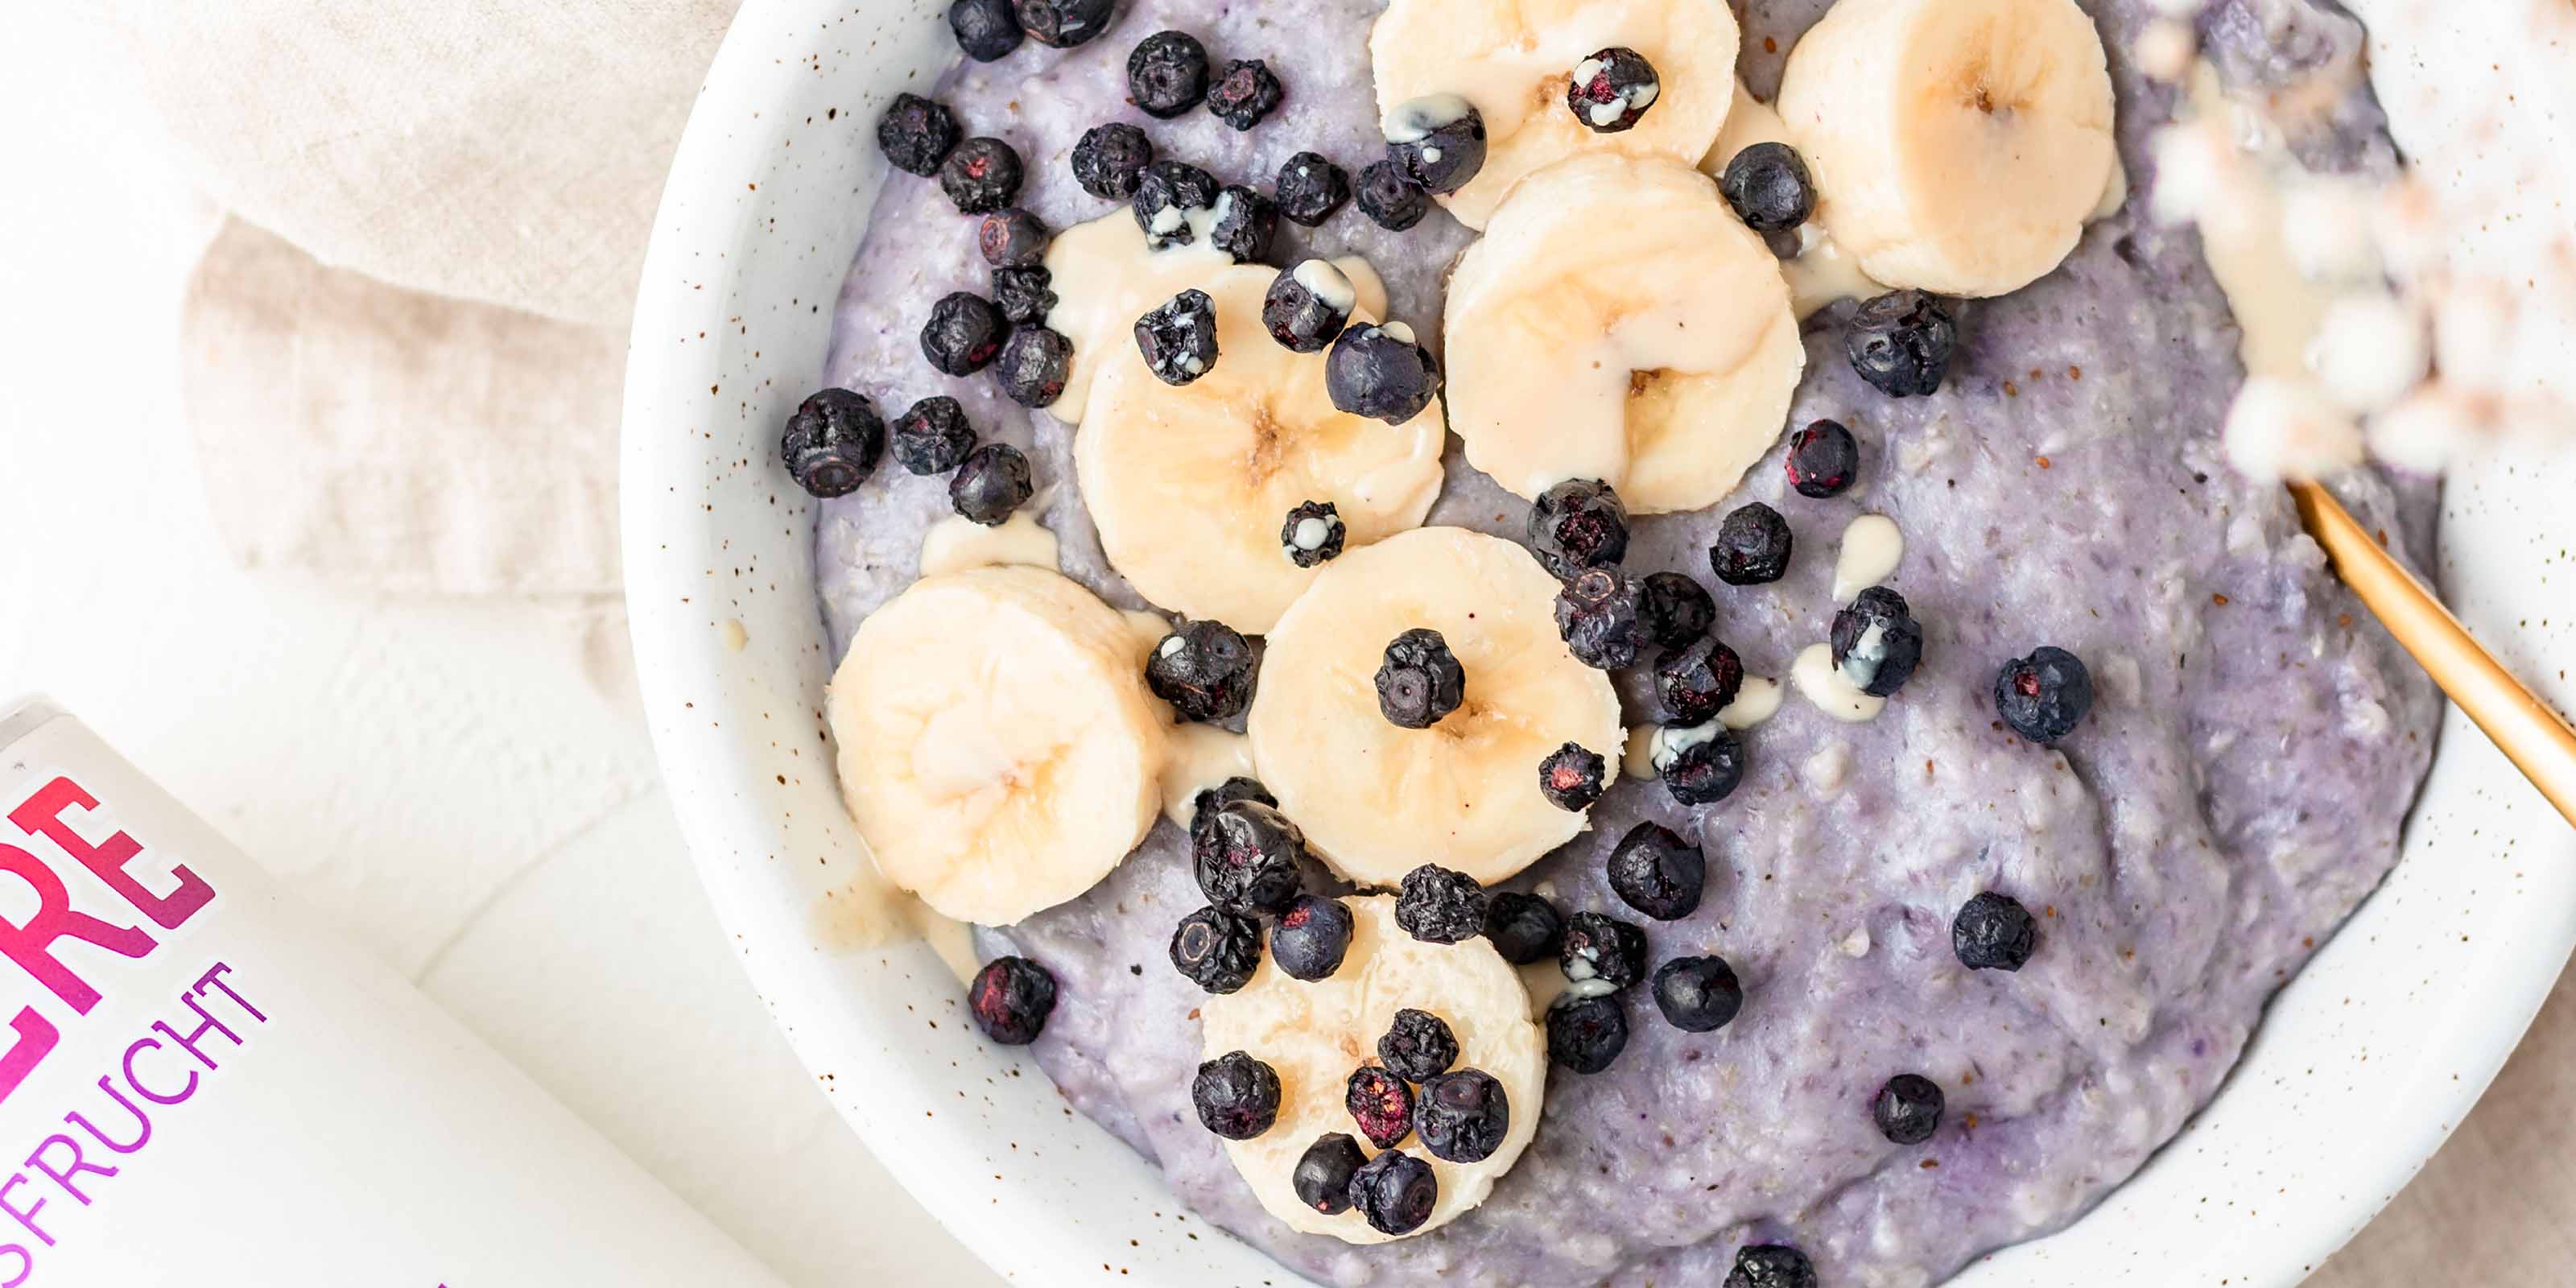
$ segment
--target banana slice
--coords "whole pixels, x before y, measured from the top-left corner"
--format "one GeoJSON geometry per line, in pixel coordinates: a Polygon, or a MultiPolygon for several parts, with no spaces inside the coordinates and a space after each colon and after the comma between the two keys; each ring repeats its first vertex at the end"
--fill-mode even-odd
{"type": "Polygon", "coordinates": [[[2071,0],[1840,0],[1798,43],[1787,62],[1776,107],[1818,184],[1820,220],[1871,278],[1893,285],[1970,298],[2006,294],[2047,274],[2071,251],[2107,189],[2116,155],[2112,134],[2115,100],[2095,23],[2071,0]]]}
{"type": "Polygon", "coordinates": [[[1439,200],[1463,225],[1482,230],[1513,188],[1524,178],[1571,156],[1608,153],[1695,163],[1711,148],[1729,111],[1740,33],[1732,11],[1718,0],[1518,0],[1392,0],[1371,31],[1370,47],[1382,119],[1406,103],[1444,93],[1466,97],[1483,117],[1488,133],[1488,157],[1473,181],[1439,200]],[[1566,106],[1566,91],[1576,65],[1599,50],[1623,46],[1642,53],[1657,71],[1662,93],[1632,130],[1601,135],[1581,123],[1566,106]]]}
{"type": "Polygon", "coordinates": [[[1261,778],[1331,867],[1356,883],[1390,888],[1421,863],[1437,863],[1490,884],[1510,876],[1583,830],[1586,814],[1558,809],[1539,792],[1538,764],[1568,741],[1612,757],[1623,744],[1618,699],[1606,675],[1574,660],[1561,641],[1552,614],[1559,585],[1522,547],[1500,538],[1445,526],[1402,533],[1332,560],[1269,633],[1262,680],[1246,725],[1261,778]],[[1439,630],[1464,670],[1464,704],[1427,730],[1400,729],[1382,715],[1373,683],[1389,640],[1414,627],[1439,630]]]}
{"type": "Polygon", "coordinates": [[[1471,463],[1509,490],[1529,499],[1570,477],[1604,479],[1638,513],[1696,510],[1723,498],[1780,434],[1806,361],[1789,289],[1775,255],[1727,209],[1712,180],[1685,164],[1602,155],[1566,161],[1522,183],[1454,272],[1446,312],[1450,418],[1471,463]]]}
{"type": "Polygon", "coordinates": [[[980,568],[920,580],[862,622],[828,688],[827,715],[838,746],[839,777],[850,813],[882,873],[947,917],[985,925],[1005,925],[1079,895],[1111,870],[1143,837],[1157,815],[1168,718],[1143,683],[1136,632],[1121,614],[1053,570],[1010,566],[980,568]]]}
{"type": "Polygon", "coordinates": [[[1281,1082],[1281,1106],[1275,1126],[1255,1139],[1224,1142],[1230,1159],[1265,1209],[1293,1229],[1368,1245],[1429,1232],[1479,1205],[1533,1138],[1544,1098],[1546,1070],[1544,1043],[1521,978],[1483,938],[1444,946],[1415,940],[1395,924],[1391,895],[1344,898],[1353,915],[1354,932],[1344,963],[1333,976],[1311,983],[1292,979],[1266,957],[1251,982],[1236,993],[1207,998],[1201,1007],[1205,1048],[1210,1057],[1240,1049],[1273,1066],[1281,1082]],[[1501,1083],[1511,1114],[1505,1138],[1495,1153],[1475,1164],[1455,1164],[1432,1156],[1416,1136],[1395,1146],[1430,1164],[1438,1185],[1437,1202],[1425,1223],[1403,1237],[1373,1230],[1356,1209],[1326,1216],[1298,1200],[1291,1179],[1300,1156],[1321,1135],[1338,1131],[1362,1140],[1344,1103],[1347,1078],[1361,1065],[1375,1062],[1375,1043],[1405,1006],[1429,1011],[1448,1023],[1461,1048],[1455,1067],[1482,1070],[1501,1083]]]}
{"type": "MultiPolygon", "coordinates": [[[[1337,411],[1326,389],[1324,355],[1292,353],[1271,337],[1260,315],[1275,269],[1228,265],[1205,272],[1191,283],[1215,300],[1220,357],[1206,375],[1183,387],[1154,378],[1129,337],[1095,377],[1075,451],[1078,481],[1110,563],[1149,601],[1190,617],[1220,620],[1245,633],[1265,633],[1317,575],[1285,555],[1278,534],[1290,510],[1307,501],[1333,503],[1353,548],[1420,524],[1443,484],[1444,425],[1437,405],[1395,426],[1337,411]]],[[[1364,270],[1354,323],[1373,320],[1384,299],[1364,270]]]]}

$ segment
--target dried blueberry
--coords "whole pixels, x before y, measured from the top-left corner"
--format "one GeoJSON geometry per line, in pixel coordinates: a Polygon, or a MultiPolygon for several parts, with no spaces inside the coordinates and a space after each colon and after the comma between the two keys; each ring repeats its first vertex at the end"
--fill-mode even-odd
{"type": "Polygon", "coordinates": [[[1384,122],[1388,157],[1417,185],[1432,195],[1454,193],[1472,181],[1487,161],[1487,132],[1481,113],[1466,99],[1454,94],[1437,94],[1399,104],[1387,114],[1384,122]]]}
{"type": "Polygon", "coordinates": [[[1206,92],[1206,102],[1210,113],[1237,131],[1250,131],[1284,101],[1284,86],[1263,60],[1230,60],[1206,92]]]}
{"type": "Polygon", "coordinates": [[[1788,480],[1800,495],[1816,499],[1829,498],[1848,490],[1857,477],[1860,451],[1849,429],[1832,419],[1819,419],[1790,437],[1784,465],[1788,480]]]}
{"type": "Polygon", "coordinates": [[[1188,914],[1178,924],[1169,945],[1169,957],[1176,970],[1210,994],[1231,994],[1246,986],[1258,968],[1261,951],[1261,927],[1256,920],[1210,906],[1188,914]]]}
{"type": "Polygon", "coordinates": [[[1729,964],[1714,955],[1675,958],[1656,970],[1650,988],[1658,1009],[1668,1023],[1686,1032],[1709,1032],[1725,1026],[1742,1010],[1743,990],[1729,964]]]}
{"type": "Polygon", "coordinates": [[[1436,1075],[1423,1083],[1416,1110],[1416,1131],[1425,1150],[1442,1160],[1463,1164],[1482,1162],[1501,1148],[1511,1126],[1508,1096],[1498,1080],[1481,1070],[1463,1069],[1436,1075]]]}
{"type": "Polygon", "coordinates": [[[1437,1016],[1419,1009],[1403,1008],[1395,1013],[1388,1031],[1377,1040],[1376,1051],[1384,1068],[1413,1083],[1424,1083],[1451,1067],[1459,1057],[1459,1043],[1449,1025],[1437,1016]]]}
{"type": "Polygon", "coordinates": [[[1604,757],[1569,741],[1542,759],[1539,766],[1540,789],[1543,796],[1556,807],[1570,811],[1582,811],[1598,801],[1604,792],[1607,767],[1604,757]]]}
{"type": "Polygon", "coordinates": [[[1044,326],[1022,326],[1012,331],[1002,347],[993,375],[1006,396],[1023,407],[1042,408],[1052,405],[1061,395],[1069,375],[1072,344],[1067,337],[1044,326]]]}
{"type": "Polygon", "coordinates": [[[1401,1142],[1413,1129],[1414,1092],[1404,1079],[1385,1069],[1375,1066],[1361,1066],[1350,1075],[1346,1089],[1346,1109],[1358,1126],[1362,1135],[1382,1150],[1401,1142]]]}
{"type": "Polygon", "coordinates": [[[1414,227],[1428,214],[1432,204],[1429,193],[1392,160],[1381,160],[1364,167],[1358,179],[1354,198],[1364,214],[1388,231],[1403,231],[1414,227]]]}
{"type": "Polygon", "coordinates": [[[1057,1000],[1057,984],[1050,971],[1033,960],[1015,956],[1002,956],[990,961],[975,975],[969,986],[970,1012],[978,1028],[991,1040],[1002,1045],[1027,1045],[1040,1034],[1057,1000]]]}
{"type": "Polygon", "coordinates": [[[1347,524],[1339,517],[1335,503],[1306,501],[1289,511],[1283,522],[1280,537],[1284,553],[1299,568],[1312,568],[1339,556],[1345,548],[1347,524]]]}
{"type": "Polygon", "coordinates": [[[1705,635],[1714,625],[1716,610],[1712,596],[1689,576],[1676,572],[1665,571],[1647,575],[1640,584],[1641,616],[1651,641],[1662,648],[1674,648],[1705,635]]]}
{"type": "Polygon", "coordinates": [[[1580,996],[1570,993],[1561,996],[1546,1010],[1545,1027],[1550,1059],[1579,1074],[1597,1074],[1609,1068],[1626,1046],[1630,1030],[1624,1008],[1615,995],[1580,996]]]}
{"type": "Polygon", "coordinates": [[[1464,674],[1461,665],[1438,631],[1418,628],[1403,632],[1387,645],[1374,681],[1380,712],[1390,723],[1406,729],[1428,729],[1458,708],[1463,702],[1464,674]]]}
{"type": "Polygon", "coordinates": [[[1167,385],[1182,386],[1193,382],[1213,368],[1219,356],[1215,308],[1212,298],[1205,292],[1192,287],[1142,316],[1133,327],[1136,343],[1148,369],[1167,385]]]}
{"type": "Polygon", "coordinates": [[[1301,893],[1300,863],[1307,853],[1303,832],[1274,807],[1246,799],[1221,806],[1193,834],[1193,870],[1198,886],[1215,907],[1238,914],[1280,913],[1301,893]]]}
{"type": "Polygon", "coordinates": [[[893,455],[910,474],[926,476],[955,470],[976,444],[976,436],[956,398],[935,396],[917,401],[891,428],[893,455]]]}
{"type": "Polygon", "coordinates": [[[1721,1288],[1818,1288],[1818,1280],[1809,1258],[1797,1249],[1784,1245],[1751,1245],[1739,1249],[1733,1268],[1721,1288]]]}
{"type": "Polygon", "coordinates": [[[2051,743],[2070,734],[2088,713],[2094,696],[2088,669],[2078,656],[2059,648],[2043,645],[2028,656],[2008,663],[1997,674],[1993,691],[1996,708],[2003,721],[2024,739],[2041,744],[2051,743]]]}
{"type": "Polygon", "coordinates": [[[1905,1073],[1890,1078],[1877,1093],[1872,1104],[1873,1119],[1881,1133],[1893,1144],[1914,1145],[1928,1141],[1937,1131],[1944,1113],[1945,1098],[1940,1086],[1919,1074],[1905,1073]]]}
{"type": "Polygon", "coordinates": [[[1830,635],[1833,661],[1845,678],[1868,695],[1883,697],[1892,695],[1906,683],[1920,663],[1924,640],[1921,625],[1912,618],[1906,600],[1891,588],[1880,586],[1864,590],[1833,618],[1830,635]]]}
{"type": "Polygon", "coordinates": [[[1720,192],[1745,224],[1757,232],[1774,233],[1796,228],[1814,213],[1817,192],[1802,157],[1796,150],[1781,142],[1760,142],[1740,150],[1727,164],[1720,177],[1720,192]]]}
{"type": "Polygon", "coordinates": [[[1659,920],[1676,920],[1690,915],[1701,903],[1706,883],[1706,862],[1702,850],[1658,823],[1642,822],[1633,827],[1611,850],[1606,861],[1606,880],[1614,892],[1628,905],[1643,914],[1659,920]]]}
{"type": "Polygon", "coordinates": [[[1560,968],[1570,982],[1581,984],[1594,980],[1612,990],[1626,989],[1644,976],[1647,946],[1644,933],[1638,926],[1598,913],[1580,911],[1567,920],[1559,953],[1560,968]]]}
{"type": "Polygon", "coordinates": [[[1501,957],[1513,965],[1525,965],[1557,956],[1561,947],[1564,921],[1553,904],[1541,897],[1523,892],[1495,892],[1490,899],[1484,933],[1501,957]]]}
{"type": "Polygon", "coordinates": [[[1571,579],[1586,568],[1619,565],[1624,559],[1630,539],[1628,511],[1613,489],[1601,480],[1573,479],[1549,487],[1533,503],[1525,531],[1530,550],[1549,571],[1561,580],[1571,579]]]}
{"type": "Polygon", "coordinates": [[[1271,1066],[1238,1049],[1200,1065],[1193,1081],[1192,1102],[1203,1125],[1211,1132],[1226,1139],[1241,1140],[1256,1138],[1275,1125],[1282,1089],[1276,1072],[1271,1066]]]}
{"type": "Polygon", "coordinates": [[[1352,1178],[1366,1162],[1366,1156],[1352,1137],[1343,1133],[1328,1133],[1319,1137],[1301,1156],[1292,1173],[1292,1187],[1301,1202],[1321,1214],[1336,1215],[1351,1207],[1350,1186],[1352,1178]]]}
{"type": "Polygon", "coordinates": [[[1114,0],[1013,0],[1014,13],[1028,36],[1042,44],[1058,49],[1071,48],[1087,42],[1108,28],[1114,15],[1114,0]]]}
{"type": "Polygon", "coordinates": [[[1739,657],[1730,647],[1712,636],[1704,635],[1678,648],[1668,650],[1659,658],[1653,672],[1654,689],[1668,724],[1687,727],[1705,724],[1737,698],[1745,675],[1739,657]]]}
{"type": "Polygon", "coordinates": [[[1028,460],[1018,449],[1002,443],[986,443],[971,450],[952,474],[948,488],[953,510],[961,516],[986,527],[1004,524],[1016,509],[1030,499],[1034,492],[1028,460]]]}
{"type": "Polygon", "coordinates": [[[966,376],[986,368],[998,355],[1010,329],[998,310],[986,299],[961,291],[948,294],[936,302],[920,334],[920,347],[927,361],[939,372],[951,376],[966,376]]]}
{"type": "Polygon", "coordinates": [[[987,214],[978,224],[977,242],[979,250],[989,266],[996,268],[1034,266],[1042,263],[1053,236],[1052,231],[1034,215],[1023,209],[1012,207],[987,214]]]}
{"type": "Polygon", "coordinates": [[[879,119],[876,136],[881,149],[895,168],[923,177],[935,176],[958,143],[961,135],[953,114],[944,105],[909,93],[899,94],[879,119]]]}
{"type": "Polygon", "coordinates": [[[808,397],[788,419],[781,438],[781,460],[794,483],[818,499],[844,496],[858,488],[875,468],[885,444],[885,427],[870,401],[862,395],[843,389],[824,389],[808,397]]]}
{"type": "Polygon", "coordinates": [[[1713,573],[1723,583],[1738,586],[1766,584],[1780,580],[1785,574],[1793,549],[1792,533],[1784,518],[1773,508],[1757,500],[1729,513],[1721,524],[1716,542],[1710,547],[1709,558],[1713,573]]]}
{"type": "Polygon", "coordinates": [[[1182,720],[1196,722],[1224,722],[1244,712],[1252,700],[1259,657],[1243,635],[1217,620],[1186,621],[1160,640],[1147,659],[1145,677],[1151,692],[1171,704],[1182,720]]]}
{"type": "Polygon", "coordinates": [[[1131,101],[1143,112],[1158,119],[1172,119],[1197,106],[1206,97],[1209,81],[1209,58],[1201,41],[1181,31],[1165,30],[1147,37],[1132,50],[1126,66],[1131,101]]]}
{"type": "Polygon", "coordinates": [[[1098,198],[1124,201],[1132,198],[1154,154],[1149,138],[1140,127],[1125,123],[1111,123],[1089,129],[1072,150],[1070,163],[1077,182],[1085,191],[1098,198]]]}
{"type": "Polygon", "coordinates": [[[1269,198],[1244,185],[1229,185],[1222,190],[1213,209],[1214,219],[1208,234],[1212,245],[1225,252],[1237,263],[1252,263],[1264,260],[1269,256],[1278,225],[1278,209],[1269,198]]]}
{"type": "Polygon", "coordinates": [[[1402,879],[1394,917],[1400,927],[1417,940],[1451,945],[1472,938],[1484,929],[1488,900],[1480,884],[1466,874],[1426,863],[1407,873],[1402,879]]]}
{"type": "Polygon", "coordinates": [[[1622,132],[1633,128],[1660,97],[1660,78],[1651,63],[1639,52],[1626,46],[1600,49],[1575,66],[1566,91],[1567,106],[1581,124],[1598,133],[1622,132]]]}
{"type": "Polygon", "coordinates": [[[1656,772],[1670,794],[1679,804],[1696,806],[1717,803],[1731,794],[1740,785],[1746,769],[1743,746],[1735,732],[1713,722],[1687,730],[1670,730],[1664,735],[1664,750],[1655,761],[1656,772]]]}
{"type": "Polygon", "coordinates": [[[1270,951],[1279,968],[1292,978],[1309,982],[1325,979],[1336,973],[1344,961],[1354,930],[1354,918],[1346,905],[1336,898],[1314,895],[1300,895],[1279,916],[1270,934],[1270,951]]]}
{"type": "Polygon", "coordinates": [[[1381,325],[1361,324],[1348,327],[1335,339],[1326,360],[1326,391],[1337,410],[1401,425],[1422,413],[1432,402],[1441,384],[1441,370],[1434,356],[1420,344],[1410,326],[1397,321],[1381,325]]]}
{"type": "Polygon", "coordinates": [[[1350,200],[1352,193],[1350,178],[1345,170],[1320,154],[1307,151],[1295,154],[1282,165],[1274,185],[1275,201],[1282,215],[1298,224],[1310,227],[1320,226],[1350,200]]]}
{"type": "Polygon", "coordinates": [[[1194,847],[1200,834],[1212,822],[1216,810],[1234,801],[1249,800],[1276,808],[1279,802],[1258,779],[1242,776],[1226,778],[1218,787],[1200,790],[1193,798],[1193,812],[1189,830],[1194,847]]]}
{"type": "Polygon", "coordinates": [[[1324,259],[1307,259],[1280,273],[1264,297],[1263,322],[1275,341],[1294,352],[1307,353],[1322,351],[1342,333],[1357,302],[1357,288],[1341,270],[1324,259]]]}
{"type": "Polygon", "coordinates": [[[1404,1235],[1422,1226],[1437,1203],[1437,1179],[1429,1164],[1392,1148],[1367,1161],[1352,1177],[1348,1197],[1374,1230],[1391,1235],[1404,1235]]]}
{"type": "Polygon", "coordinates": [[[1632,666],[1648,636],[1640,592],[1634,583],[1614,568],[1590,568],[1570,580],[1556,599],[1554,614],[1560,634],[1573,656],[1584,664],[1604,671],[1632,666]]]}
{"type": "Polygon", "coordinates": [[[979,137],[966,140],[950,153],[938,172],[942,189],[961,213],[981,214],[1006,208],[1017,195],[1025,175],[1020,157],[1009,144],[997,138],[979,137]]]}
{"type": "Polygon", "coordinates": [[[1938,391],[1958,346],[1958,331],[1954,316],[1944,302],[1919,290],[1902,290],[1875,297],[1861,305],[1853,315],[1845,339],[1846,354],[1854,370],[1868,383],[1891,397],[1927,396],[1938,391]]]}
{"type": "Polygon", "coordinates": [[[977,62],[993,62],[1007,56],[1022,43],[1024,35],[1009,0],[953,0],[948,13],[948,21],[962,51],[977,62]]]}
{"type": "Polygon", "coordinates": [[[2037,947],[2037,924],[2025,907],[2012,897],[1991,891],[1980,893],[1964,904],[1952,922],[1953,950],[1961,964],[1974,970],[1996,969],[2017,973],[2028,961],[2037,947]]]}
{"type": "Polygon", "coordinates": [[[1197,221],[1208,220],[1221,192],[1220,184],[1206,171],[1183,162],[1165,160],[1146,166],[1131,199],[1131,210],[1151,249],[1157,250],[1194,243],[1200,230],[1197,221]]]}
{"type": "Polygon", "coordinates": [[[996,307],[1006,320],[1018,325],[1043,324],[1058,302],[1058,295],[1051,289],[1052,272],[1043,266],[998,268],[992,271],[993,297],[996,307]]]}

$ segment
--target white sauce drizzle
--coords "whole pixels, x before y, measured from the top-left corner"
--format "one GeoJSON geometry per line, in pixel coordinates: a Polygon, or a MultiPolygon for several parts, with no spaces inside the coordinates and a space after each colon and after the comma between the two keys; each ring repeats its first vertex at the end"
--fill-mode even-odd
{"type": "Polygon", "coordinates": [[[1831,645],[1819,642],[1801,651],[1791,667],[1791,681],[1802,697],[1832,718],[1851,723],[1865,722],[1875,718],[1885,707],[1886,699],[1864,693],[1833,664],[1831,645]]]}
{"type": "Polygon", "coordinates": [[[1871,514],[1858,517],[1846,527],[1837,556],[1831,596],[1836,603],[1846,603],[1862,591],[1883,582],[1898,569],[1904,549],[1903,535],[1893,520],[1883,515],[1871,514]]]}
{"type": "Polygon", "coordinates": [[[1299,262],[1291,272],[1292,279],[1322,303],[1336,312],[1347,315],[1354,311],[1359,301],[1359,292],[1347,274],[1330,262],[1316,257],[1299,262]]]}
{"type": "Polygon", "coordinates": [[[1737,698],[1718,713],[1717,720],[1727,728],[1740,731],[1758,726],[1775,715],[1783,702],[1784,688],[1778,680],[1762,676],[1747,675],[1743,679],[1737,698]]]}
{"type": "Polygon", "coordinates": [[[1467,98],[1452,92],[1430,95],[1400,103],[1384,115],[1381,131],[1387,142],[1399,144],[1418,143],[1440,129],[1464,119],[1474,108],[1467,98]]]}

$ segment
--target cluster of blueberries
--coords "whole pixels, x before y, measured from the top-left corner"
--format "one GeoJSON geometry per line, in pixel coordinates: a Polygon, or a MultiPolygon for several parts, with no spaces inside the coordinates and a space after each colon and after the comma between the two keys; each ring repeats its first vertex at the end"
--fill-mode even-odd
{"type": "MultiPolygon", "coordinates": [[[[1359,1066],[1347,1080],[1345,1106],[1357,1128],[1380,1152],[1371,1157],[1345,1132],[1323,1133],[1302,1153],[1291,1174],[1292,1189],[1302,1203],[1327,1216],[1356,1209],[1374,1229],[1396,1236],[1418,1229],[1437,1205],[1437,1177],[1429,1164],[1397,1147],[1411,1135],[1433,1157],[1460,1164],[1479,1163],[1499,1150],[1511,1125],[1509,1099],[1497,1078],[1474,1068],[1455,1068],[1461,1049],[1449,1025],[1431,1012],[1408,1008],[1399,1010],[1376,1044],[1378,1063],[1359,1066]]],[[[1202,1063],[1192,1082],[1193,1105],[1206,1129],[1228,1139],[1252,1139],[1275,1127],[1282,1091],[1275,1069],[1241,1050],[1202,1063]]]]}

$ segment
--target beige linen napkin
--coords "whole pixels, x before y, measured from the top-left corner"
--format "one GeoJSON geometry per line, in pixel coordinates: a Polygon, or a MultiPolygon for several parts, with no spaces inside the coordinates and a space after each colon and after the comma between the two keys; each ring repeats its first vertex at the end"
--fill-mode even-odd
{"type": "Polygon", "coordinates": [[[418,0],[396,7],[317,0],[92,0],[83,7],[127,93],[147,106],[167,133],[174,163],[233,215],[192,279],[183,321],[184,396],[220,531],[238,562],[322,573],[376,588],[454,593],[615,592],[615,433],[627,314],[670,153],[737,0],[418,0]]]}

